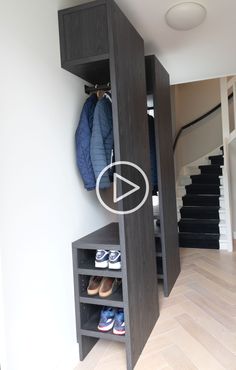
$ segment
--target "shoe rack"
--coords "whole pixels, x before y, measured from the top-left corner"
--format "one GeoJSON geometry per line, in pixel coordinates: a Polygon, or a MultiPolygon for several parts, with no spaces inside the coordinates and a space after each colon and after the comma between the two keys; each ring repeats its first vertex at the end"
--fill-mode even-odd
{"type": "Polygon", "coordinates": [[[99,322],[101,307],[106,306],[118,308],[124,308],[122,285],[111,295],[107,298],[102,298],[98,295],[92,296],[88,295],[87,290],[88,283],[91,276],[97,276],[117,278],[122,279],[122,270],[112,270],[108,268],[95,268],[95,257],[97,249],[116,250],[120,251],[119,232],[118,223],[112,223],[102,228],[83,238],[76,241],[72,244],[73,256],[74,288],[76,308],[76,312],[78,343],[83,343],[83,346],[80,346],[80,354],[82,359],[99,338],[110,340],[125,342],[125,336],[114,335],[111,331],[107,333],[100,332],[97,328],[99,322]]]}
{"type": "MultiPolygon", "coordinates": [[[[83,360],[96,343],[99,338],[124,342],[126,353],[128,370],[133,369],[159,316],[158,290],[157,286],[152,202],[151,193],[144,205],[135,212],[128,214],[119,214],[118,223],[109,225],[73,243],[74,284],[75,290],[75,302],[77,333],[81,360],[83,360]],[[103,305],[124,308],[126,333],[124,337],[119,337],[111,333],[102,333],[97,330],[97,326],[99,319],[99,313],[103,305]],[[122,278],[122,291],[106,300],[97,297],[93,298],[86,295],[86,289],[90,275],[106,276],[122,278]],[[120,271],[104,270],[95,269],[94,264],[96,249],[119,249],[121,253],[121,261],[122,267],[120,271]]],[[[111,83],[114,142],[114,149],[116,161],[129,161],[140,166],[147,175],[150,182],[150,165],[145,74],[144,43],[140,36],[113,0],[98,0],[59,11],[59,21],[61,60],[62,68],[82,78],[93,85],[111,83]]],[[[141,192],[136,192],[131,196],[127,197],[118,202],[118,211],[122,212],[135,207],[141,200],[141,192]]],[[[143,184],[139,178],[133,178],[133,170],[129,167],[116,166],[116,171],[119,175],[132,180],[142,188],[143,184]]],[[[120,195],[126,192],[125,185],[122,181],[118,190],[120,195]]]]}

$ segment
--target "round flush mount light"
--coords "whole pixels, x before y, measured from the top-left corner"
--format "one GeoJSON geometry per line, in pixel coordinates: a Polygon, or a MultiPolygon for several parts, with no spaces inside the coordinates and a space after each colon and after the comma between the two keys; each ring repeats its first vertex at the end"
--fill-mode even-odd
{"type": "Polygon", "coordinates": [[[205,7],[199,3],[191,2],[184,2],[176,5],[172,7],[167,11],[166,16],[166,21],[169,26],[174,29],[184,31],[192,29],[198,26],[205,20],[207,12],[205,7]]]}

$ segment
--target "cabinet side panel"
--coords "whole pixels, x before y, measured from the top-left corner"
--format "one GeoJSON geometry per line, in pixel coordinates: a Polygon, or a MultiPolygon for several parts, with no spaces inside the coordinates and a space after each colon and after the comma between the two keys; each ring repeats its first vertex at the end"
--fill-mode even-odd
{"type": "MultiPolygon", "coordinates": [[[[141,167],[150,180],[150,161],[146,101],[146,90],[143,40],[114,3],[110,3],[109,9],[110,57],[110,66],[112,89],[115,154],[116,160],[129,161],[141,167]]],[[[131,214],[120,216],[120,238],[123,260],[123,277],[127,284],[123,286],[125,302],[129,305],[125,307],[125,312],[127,328],[127,342],[128,369],[133,368],[140,355],[145,344],[155,324],[159,314],[157,281],[156,270],[152,202],[150,192],[148,198],[142,208],[131,214]]],[[[136,204],[139,196],[137,191],[134,196],[126,197],[120,205],[120,209],[129,209],[136,204]]],[[[134,179],[134,174],[130,168],[120,168],[115,169],[123,176],[134,182],[140,179],[134,179]]]]}
{"type": "Polygon", "coordinates": [[[149,65],[153,81],[153,89],[155,116],[157,154],[158,170],[158,183],[160,199],[160,212],[161,234],[163,257],[164,289],[165,296],[169,295],[173,287],[180,272],[180,260],[178,242],[177,212],[176,203],[175,178],[172,132],[171,109],[170,92],[169,75],[162,65],[155,56],[151,56],[151,70],[149,65]]]}

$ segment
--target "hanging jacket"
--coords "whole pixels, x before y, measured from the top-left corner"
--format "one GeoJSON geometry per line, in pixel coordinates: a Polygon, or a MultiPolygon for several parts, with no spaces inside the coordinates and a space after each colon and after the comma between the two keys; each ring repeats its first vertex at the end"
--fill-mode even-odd
{"type": "Polygon", "coordinates": [[[92,164],[90,154],[90,144],[92,132],[94,113],[95,108],[97,103],[97,98],[96,94],[92,94],[86,101],[82,110],[79,123],[75,134],[76,146],[76,155],[77,165],[82,178],[84,183],[84,187],[89,191],[95,189],[96,185],[96,182],[92,164]]]}
{"type": "Polygon", "coordinates": [[[152,191],[153,195],[156,194],[156,193],[158,189],[158,183],[157,164],[156,148],[155,131],[155,127],[154,118],[148,114],[149,137],[150,156],[151,164],[151,175],[152,187],[152,191]]]}
{"type": "MultiPolygon", "coordinates": [[[[114,142],[113,137],[112,105],[110,96],[106,93],[103,98],[98,101],[94,112],[94,116],[92,134],[90,148],[91,159],[95,176],[96,180],[100,173],[105,167],[111,163],[112,154],[114,142]]],[[[111,185],[111,175],[109,170],[102,177],[99,186],[102,189],[109,188],[111,185]]]]}

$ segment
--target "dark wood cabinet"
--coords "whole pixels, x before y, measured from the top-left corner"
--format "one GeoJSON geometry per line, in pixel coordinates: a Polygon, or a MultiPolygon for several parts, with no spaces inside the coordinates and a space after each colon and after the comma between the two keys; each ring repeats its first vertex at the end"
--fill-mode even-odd
{"type": "MultiPolygon", "coordinates": [[[[150,193],[144,205],[134,213],[128,214],[119,214],[119,223],[110,225],[73,244],[74,279],[77,334],[81,360],[85,357],[99,338],[121,341],[125,343],[127,356],[127,369],[133,369],[154,326],[159,315],[158,293],[156,271],[156,261],[152,201],[150,193]],[[98,299],[93,299],[86,296],[85,287],[89,276],[103,273],[106,276],[122,277],[122,292],[117,296],[110,299],[105,303],[115,307],[124,306],[126,329],[125,337],[119,337],[109,333],[101,333],[96,329],[100,311],[105,302],[98,299]],[[98,246],[106,248],[110,247],[121,250],[122,264],[122,270],[117,272],[95,270],[93,262],[96,250],[98,246]],[[110,237],[113,232],[115,237],[110,237]]],[[[146,99],[146,89],[144,47],[143,40],[113,0],[104,1],[98,0],[83,5],[59,11],[59,19],[61,54],[62,67],[93,84],[104,84],[111,83],[114,139],[115,161],[129,161],[140,166],[150,180],[150,165],[146,99]]],[[[133,196],[125,198],[117,204],[120,211],[132,208],[138,202],[138,194],[133,196]]],[[[141,180],[132,178],[133,172],[128,166],[115,168],[117,173],[135,182],[141,180]]],[[[120,192],[125,193],[124,183],[120,183],[120,192]]]]}
{"type": "Polygon", "coordinates": [[[177,211],[176,204],[175,177],[172,135],[171,108],[169,75],[162,65],[154,55],[145,57],[146,65],[147,94],[153,96],[155,129],[156,149],[157,158],[158,180],[159,199],[160,205],[160,230],[156,238],[156,243],[158,247],[157,254],[157,266],[159,274],[159,278],[163,280],[164,290],[165,297],[169,295],[180,272],[180,261],[178,241],[177,211]]]}

